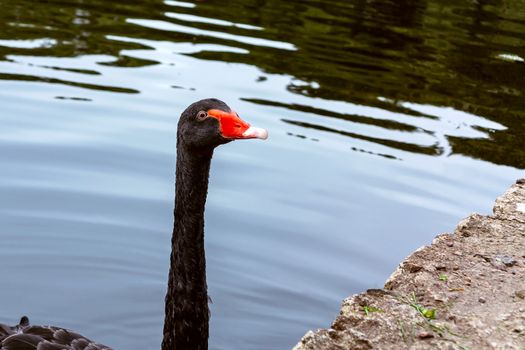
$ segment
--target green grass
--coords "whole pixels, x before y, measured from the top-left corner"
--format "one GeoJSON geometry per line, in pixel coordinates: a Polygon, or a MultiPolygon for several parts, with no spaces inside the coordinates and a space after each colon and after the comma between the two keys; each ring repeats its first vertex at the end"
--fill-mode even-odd
{"type": "Polygon", "coordinates": [[[365,314],[367,317],[370,313],[375,312],[382,312],[384,311],[380,309],[373,306],[366,305],[362,307],[365,314]]]}
{"type": "Polygon", "coordinates": [[[417,300],[416,293],[412,292],[410,295],[403,297],[398,297],[399,301],[410,306],[415,309],[422,318],[423,319],[419,322],[412,323],[412,330],[410,333],[406,324],[400,321],[399,326],[402,338],[407,345],[412,343],[415,336],[414,331],[414,326],[434,333],[442,339],[450,342],[461,350],[471,350],[469,347],[458,344],[457,340],[452,337],[465,338],[460,335],[452,331],[447,324],[441,324],[436,322],[437,313],[436,308],[425,307],[417,300]]]}
{"type": "Polygon", "coordinates": [[[436,317],[436,309],[434,308],[426,308],[419,303],[418,302],[414,292],[413,291],[411,295],[408,299],[408,304],[421,314],[426,320],[434,320],[436,317]]]}

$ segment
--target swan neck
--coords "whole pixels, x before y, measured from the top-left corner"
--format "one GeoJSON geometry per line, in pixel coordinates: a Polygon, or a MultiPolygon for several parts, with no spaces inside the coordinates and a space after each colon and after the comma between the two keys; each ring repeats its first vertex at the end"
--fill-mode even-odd
{"type": "Polygon", "coordinates": [[[177,148],[176,179],[176,189],[171,259],[167,293],[165,303],[165,320],[162,350],[208,350],[209,319],[204,240],[204,213],[207,194],[210,167],[213,151],[197,151],[189,149],[178,143],[177,148]]]}

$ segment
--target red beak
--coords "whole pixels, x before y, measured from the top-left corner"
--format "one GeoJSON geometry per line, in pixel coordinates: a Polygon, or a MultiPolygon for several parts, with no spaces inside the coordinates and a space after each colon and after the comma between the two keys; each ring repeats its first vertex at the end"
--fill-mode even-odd
{"type": "Polygon", "coordinates": [[[216,109],[208,110],[208,115],[218,120],[219,121],[221,134],[224,138],[231,139],[245,139],[256,138],[265,139],[268,137],[268,133],[265,129],[253,127],[249,124],[241,119],[235,111],[227,112],[216,109]]]}

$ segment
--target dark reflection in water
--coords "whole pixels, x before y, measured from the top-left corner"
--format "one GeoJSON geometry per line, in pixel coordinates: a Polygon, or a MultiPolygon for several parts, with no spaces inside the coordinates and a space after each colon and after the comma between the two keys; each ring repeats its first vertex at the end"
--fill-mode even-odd
{"type": "MultiPolygon", "coordinates": [[[[352,3],[333,1],[232,1],[227,3],[208,1],[192,6],[146,1],[139,4],[113,4],[97,1],[71,3],[67,7],[61,2],[32,3],[4,1],[0,32],[13,43],[0,46],[0,55],[22,55],[68,57],[89,54],[109,54],[116,59],[99,64],[123,67],[139,67],[156,64],[154,54],[148,59],[129,56],[123,51],[148,48],[147,44],[131,41],[111,40],[109,36],[121,35],[129,38],[229,45],[248,50],[247,52],[201,51],[188,54],[198,58],[255,65],[272,74],[290,74],[303,83],[288,85],[289,91],[307,96],[352,102],[413,115],[418,113],[399,105],[404,101],[441,106],[448,106],[495,121],[504,126],[487,137],[473,139],[447,135],[452,152],[522,168],[525,161],[519,135],[523,134],[523,78],[525,71],[522,57],[525,44],[522,34],[525,29],[522,1],[501,2],[487,1],[460,3],[393,1],[357,1],[352,3]],[[515,56],[517,61],[502,60],[501,55],[515,56]]],[[[120,92],[138,92],[134,89],[91,85],[68,82],[82,87],[120,92]]],[[[0,79],[39,80],[39,77],[9,75],[4,72],[0,79]]],[[[92,70],[75,70],[85,74],[100,74],[92,70]]],[[[61,80],[47,79],[55,83],[68,83],[61,80]]]]}
{"type": "Polygon", "coordinates": [[[98,85],[69,81],[58,79],[41,77],[25,75],[7,74],[0,74],[0,79],[8,80],[31,81],[35,81],[48,83],[53,84],[61,84],[84,88],[100,90],[105,91],[125,93],[139,93],[139,91],[134,89],[118,87],[98,85]]]}
{"type": "Polygon", "coordinates": [[[401,258],[442,231],[450,231],[460,218],[473,211],[488,211],[492,201],[525,169],[525,83],[525,1],[342,1],[322,0],[145,1],[135,2],[66,0],[58,1],[4,0],[0,2],[0,262],[0,322],[11,323],[27,312],[33,321],[66,326],[121,349],[155,349],[159,348],[171,226],[176,115],[190,102],[213,95],[226,101],[251,123],[270,129],[270,139],[264,143],[233,143],[216,152],[207,207],[207,247],[209,284],[212,300],[211,349],[289,349],[307,329],[328,326],[344,296],[381,284],[401,258]]]}
{"type": "MultiPolygon", "coordinates": [[[[393,101],[407,101],[434,105],[449,106],[496,121],[508,128],[494,133],[489,138],[462,141],[457,137],[450,137],[453,152],[521,168],[525,167],[525,156],[520,137],[525,131],[523,122],[525,107],[523,96],[525,86],[521,78],[525,75],[523,60],[515,62],[502,61],[498,56],[505,53],[523,57],[525,53],[525,40],[522,34],[525,30],[525,10],[523,1],[500,2],[496,1],[458,2],[367,1],[345,2],[323,1],[298,4],[291,11],[289,2],[267,1],[257,4],[259,16],[254,22],[263,27],[271,27],[278,31],[277,36],[296,45],[297,51],[285,54],[286,59],[275,60],[273,54],[252,48],[252,55],[202,53],[198,57],[255,64],[272,73],[286,72],[301,80],[318,83],[320,87],[312,88],[309,84],[287,87],[293,92],[309,96],[346,101],[393,110],[397,105],[388,106],[377,99],[383,97],[393,101]],[[291,28],[284,17],[294,18],[295,25],[291,28]]],[[[223,17],[229,17],[229,6],[223,8],[223,17]]],[[[209,1],[205,6],[211,8],[221,8],[209,1]]]]}

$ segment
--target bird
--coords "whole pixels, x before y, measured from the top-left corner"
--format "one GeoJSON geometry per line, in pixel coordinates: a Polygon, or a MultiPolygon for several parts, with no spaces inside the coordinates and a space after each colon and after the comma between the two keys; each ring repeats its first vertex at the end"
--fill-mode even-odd
{"type": "MultiPolygon", "coordinates": [[[[184,110],[179,119],[177,131],[177,149],[176,158],[174,215],[171,247],[170,264],[165,302],[165,315],[161,350],[208,350],[210,310],[208,305],[209,299],[207,290],[204,242],[204,215],[211,161],[215,148],[235,140],[244,139],[266,139],[269,133],[264,129],[252,126],[240,118],[238,114],[223,101],[213,98],[208,98],[193,103],[184,110]]],[[[33,326],[24,315],[16,326],[0,325],[0,350],[112,350],[112,348],[92,341],[76,332],[64,328],[51,326],[33,326]]]]}

